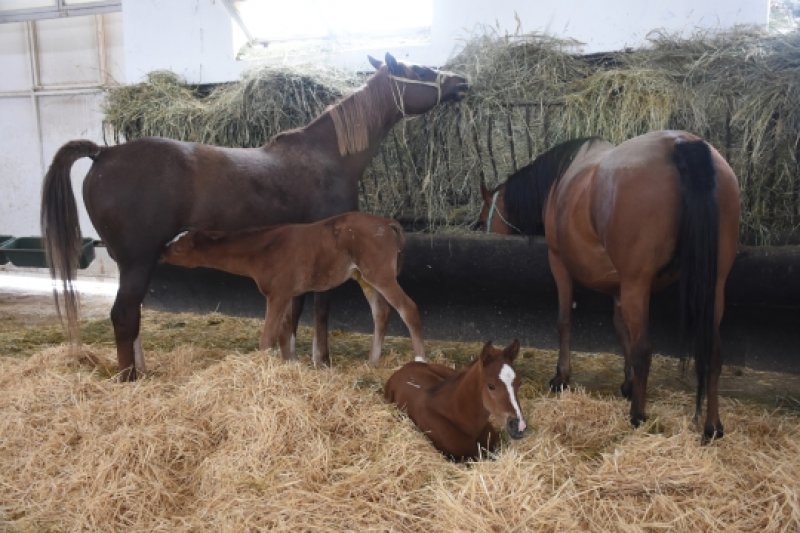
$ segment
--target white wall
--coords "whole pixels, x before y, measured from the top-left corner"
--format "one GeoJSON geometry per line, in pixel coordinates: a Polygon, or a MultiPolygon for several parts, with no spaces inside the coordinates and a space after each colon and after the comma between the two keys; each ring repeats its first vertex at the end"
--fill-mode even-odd
{"type": "MultiPolygon", "coordinates": [[[[585,43],[582,52],[608,51],[647,45],[647,33],[657,29],[688,36],[698,30],[718,31],[745,24],[766,27],[768,16],[768,0],[670,0],[562,0],[556,1],[530,0],[434,0],[434,17],[430,44],[422,46],[399,46],[390,50],[371,48],[344,50],[334,47],[331,52],[297,53],[270,57],[271,63],[292,64],[315,62],[343,68],[369,69],[366,53],[381,57],[387,51],[423,64],[440,65],[446,62],[466,38],[488,26],[504,32],[543,32],[572,38],[585,43]]],[[[253,65],[233,59],[243,36],[229,20],[223,2],[212,0],[123,0],[126,77],[128,83],[140,82],[147,72],[156,69],[171,69],[191,82],[202,83],[236,80],[242,70],[253,65]]],[[[393,9],[401,9],[403,4],[376,0],[375,4],[391,5],[393,9]]]]}
{"type": "MultiPolygon", "coordinates": [[[[154,69],[171,69],[195,84],[237,79],[241,71],[254,65],[234,61],[236,32],[220,0],[123,0],[123,12],[109,15],[50,20],[28,25],[24,23],[0,24],[0,156],[0,181],[4,187],[0,199],[0,233],[18,236],[39,235],[39,199],[42,177],[57,148],[70,139],[86,138],[102,143],[102,116],[103,88],[116,83],[136,83],[154,69]]],[[[584,52],[603,51],[645,45],[647,33],[656,28],[688,35],[699,29],[723,30],[738,24],[767,25],[768,0],[683,0],[659,1],[629,0],[561,0],[553,3],[540,0],[435,0],[434,19],[430,45],[392,48],[392,54],[435,66],[443,63],[459,48],[459,43],[486,25],[504,32],[546,32],[585,41],[584,52]]],[[[281,61],[310,60],[344,68],[369,69],[365,53],[382,56],[387,49],[364,49],[309,56],[293,55],[281,61]]],[[[96,237],[81,202],[80,184],[90,161],[82,160],[72,168],[84,234],[96,237]]],[[[403,2],[391,4],[401,9],[403,2]]]]}
{"type": "MultiPolygon", "coordinates": [[[[121,66],[122,54],[121,13],[107,15],[45,20],[34,23],[16,23],[0,24],[0,107],[0,179],[4,193],[0,195],[0,235],[31,236],[39,235],[39,197],[43,175],[56,150],[69,139],[86,138],[102,143],[104,87],[124,76],[121,66]]],[[[81,180],[89,165],[88,159],[73,166],[73,179],[79,199],[81,180]]],[[[87,236],[97,236],[79,200],[82,229],[87,236]]]]}

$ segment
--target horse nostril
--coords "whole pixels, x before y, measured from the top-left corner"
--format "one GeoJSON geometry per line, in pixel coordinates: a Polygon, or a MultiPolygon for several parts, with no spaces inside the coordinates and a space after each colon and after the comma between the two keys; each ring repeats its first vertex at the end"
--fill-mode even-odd
{"type": "Polygon", "coordinates": [[[510,418],[507,423],[507,429],[508,433],[512,438],[517,439],[522,437],[526,426],[525,422],[517,418],[510,418]]]}

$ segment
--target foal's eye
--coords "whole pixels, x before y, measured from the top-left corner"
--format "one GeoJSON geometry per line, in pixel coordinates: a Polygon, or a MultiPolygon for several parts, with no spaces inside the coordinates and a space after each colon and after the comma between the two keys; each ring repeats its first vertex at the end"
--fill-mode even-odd
{"type": "Polygon", "coordinates": [[[495,385],[491,383],[490,383],[486,386],[490,389],[488,390],[494,391],[495,389],[495,385]]]}

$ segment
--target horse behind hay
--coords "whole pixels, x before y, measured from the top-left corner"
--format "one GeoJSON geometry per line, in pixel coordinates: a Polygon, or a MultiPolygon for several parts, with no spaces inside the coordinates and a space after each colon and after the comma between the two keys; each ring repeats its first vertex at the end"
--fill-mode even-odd
{"type": "Polygon", "coordinates": [[[713,147],[695,135],[681,131],[654,131],[614,145],[596,138],[574,140],[552,147],[491,192],[481,183],[484,203],[479,220],[488,231],[503,233],[544,234],[548,245],[548,259],[558,292],[559,359],[550,387],[558,391],[570,383],[570,338],[573,280],[592,289],[612,295],[614,299],[614,324],[623,348],[625,376],[620,392],[631,401],[630,420],[636,426],[645,419],[646,390],[652,351],[649,333],[649,309],[651,293],[679,279],[683,320],[693,340],[697,385],[695,420],[699,421],[703,397],[707,393],[706,417],[703,431],[704,441],[724,436],[718,408],[718,385],[721,369],[721,345],[719,329],[724,309],[724,287],[736,255],[739,231],[740,201],[738,181],[731,167],[713,147]]]}
{"type": "Polygon", "coordinates": [[[519,342],[515,340],[504,349],[495,348],[489,341],[485,344],[479,357],[459,372],[444,365],[415,362],[408,363],[395,372],[386,383],[384,389],[385,398],[406,412],[411,419],[443,454],[457,461],[481,458],[484,450],[495,451],[500,441],[500,435],[490,422],[490,416],[502,421],[510,437],[517,439],[522,437],[527,426],[518,399],[519,379],[512,365],[519,352],[519,342]]]}
{"type": "MultiPolygon", "coordinates": [[[[248,227],[311,222],[358,209],[358,182],[392,127],[405,116],[423,114],[441,103],[459,101],[467,90],[466,79],[460,75],[399,61],[387,53],[384,62],[369,58],[376,71],[360,89],[340,100],[304,127],[279,134],[259,148],[227,148],[153,137],[139,139],[106,148],[87,140],[69,141],[57,151],[43,182],[41,212],[42,233],[52,276],[62,280],[68,333],[74,342],[78,331],[78,301],[72,282],[76,275],[81,237],[78,213],[69,170],[75,161],[86,156],[94,161],[83,182],[83,198],[90,220],[119,269],[119,288],[111,312],[121,381],[134,380],[145,367],[140,338],[141,305],[154,269],[166,243],[185,227],[231,231],[248,227]]],[[[313,355],[316,364],[328,362],[327,323],[329,307],[324,293],[315,299],[315,332],[313,355]]]]}
{"type": "Polygon", "coordinates": [[[278,340],[284,360],[294,357],[293,334],[290,313],[293,298],[311,291],[324,291],[335,288],[351,278],[358,281],[370,305],[374,323],[374,331],[369,363],[376,367],[380,357],[391,305],[396,309],[409,331],[416,360],[425,361],[421,322],[416,304],[410,299],[397,282],[405,240],[403,229],[396,221],[365,213],[350,212],[310,224],[291,224],[232,232],[190,230],[175,237],[163,251],[162,260],[173,265],[189,267],[209,267],[252,278],[263,295],[268,299],[265,322],[260,341],[260,349],[273,348],[278,340]]]}

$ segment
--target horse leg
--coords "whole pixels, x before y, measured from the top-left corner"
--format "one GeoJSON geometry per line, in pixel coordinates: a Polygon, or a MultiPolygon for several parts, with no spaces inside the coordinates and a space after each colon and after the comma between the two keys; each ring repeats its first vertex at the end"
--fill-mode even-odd
{"type": "Polygon", "coordinates": [[[571,315],[573,299],[573,284],[571,276],[563,263],[555,253],[548,252],[548,261],[556,284],[558,297],[558,312],[557,327],[559,338],[559,353],[555,376],[549,381],[550,389],[555,392],[564,390],[568,386],[571,376],[570,342],[571,315]]]}
{"type": "Polygon", "coordinates": [[[294,312],[294,308],[292,305],[291,312],[287,311],[286,316],[282,322],[278,339],[278,343],[283,359],[287,360],[296,358],[295,343],[296,338],[293,327],[294,312]]]}
{"type": "Polygon", "coordinates": [[[384,297],[372,286],[362,279],[359,284],[370,306],[374,327],[371,350],[369,356],[369,364],[373,367],[377,367],[379,362],[390,312],[390,308],[388,303],[384,297]]]}
{"type": "Polygon", "coordinates": [[[651,282],[648,280],[644,282],[630,283],[622,283],[620,290],[620,312],[630,344],[629,349],[629,356],[626,366],[629,370],[630,388],[630,418],[632,426],[637,427],[646,419],[645,411],[647,386],[652,354],[652,349],[649,334],[649,310],[650,288],[651,282]]]}
{"type": "Polygon", "coordinates": [[[373,285],[382,296],[398,313],[408,330],[411,338],[412,347],[415,357],[415,361],[426,362],[425,350],[422,333],[422,324],[417,305],[402,289],[393,276],[390,281],[373,285]]]}
{"type": "Polygon", "coordinates": [[[155,262],[151,263],[140,263],[131,266],[119,264],[119,285],[116,297],[110,313],[117,349],[119,377],[120,381],[133,381],[137,379],[137,373],[144,372],[144,358],[139,337],[141,316],[141,305],[144,299],[155,262]]]}
{"type": "MultiPolygon", "coordinates": [[[[264,328],[260,339],[259,350],[268,350],[273,349],[279,338],[287,328],[287,316],[292,300],[291,298],[278,296],[270,296],[268,299],[264,328]]],[[[287,359],[289,354],[282,351],[282,358],[287,359]]]]}
{"type": "Polygon", "coordinates": [[[614,297],[614,306],[613,321],[622,349],[624,361],[624,381],[620,387],[620,391],[623,397],[630,400],[632,395],[632,369],[630,355],[630,338],[621,313],[621,306],[618,295],[614,297]]]}
{"type": "Polygon", "coordinates": [[[314,334],[312,344],[312,361],[315,366],[330,366],[330,361],[328,339],[328,323],[330,307],[330,296],[328,292],[314,293],[314,334]]]}
{"type": "MultiPolygon", "coordinates": [[[[725,276],[717,281],[715,297],[714,327],[708,373],[706,377],[707,405],[703,436],[704,443],[716,438],[723,438],[724,430],[719,414],[719,404],[718,400],[719,390],[719,379],[722,367],[721,350],[721,338],[719,330],[724,310],[724,296],[725,276]]],[[[695,419],[699,420],[700,411],[702,398],[698,395],[695,419]]]]}
{"type": "Polygon", "coordinates": [[[291,325],[290,323],[291,344],[290,348],[291,354],[291,358],[296,358],[296,342],[297,332],[301,315],[304,307],[304,294],[293,298],[291,309],[291,325]]]}

